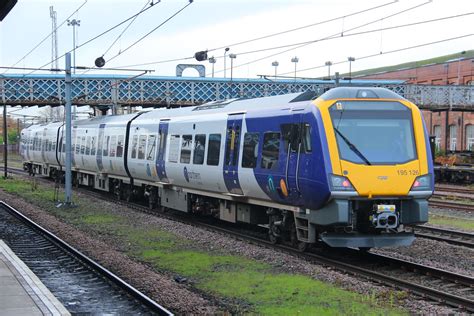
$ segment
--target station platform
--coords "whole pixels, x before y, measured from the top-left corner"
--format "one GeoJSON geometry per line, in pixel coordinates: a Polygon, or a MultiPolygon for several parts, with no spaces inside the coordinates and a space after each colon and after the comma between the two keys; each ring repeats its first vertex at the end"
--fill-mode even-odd
{"type": "Polygon", "coordinates": [[[0,316],[12,315],[16,316],[27,315],[71,315],[66,309],[54,296],[39,279],[13,252],[1,239],[0,242],[0,316]]]}

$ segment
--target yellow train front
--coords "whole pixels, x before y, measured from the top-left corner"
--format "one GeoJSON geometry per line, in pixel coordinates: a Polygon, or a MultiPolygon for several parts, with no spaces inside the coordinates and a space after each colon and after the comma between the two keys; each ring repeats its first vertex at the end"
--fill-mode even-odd
{"type": "MultiPolygon", "coordinates": [[[[405,232],[406,225],[428,222],[428,199],[433,193],[434,181],[432,160],[428,136],[421,112],[417,106],[388,89],[375,88],[342,87],[330,90],[314,101],[316,114],[324,127],[319,133],[325,134],[326,144],[323,145],[330,195],[328,202],[322,208],[295,215],[296,225],[307,229],[307,239],[319,238],[332,247],[357,247],[361,248],[403,246],[410,245],[414,239],[413,233],[405,232]]],[[[299,235],[306,234],[301,230],[299,235]]]]}

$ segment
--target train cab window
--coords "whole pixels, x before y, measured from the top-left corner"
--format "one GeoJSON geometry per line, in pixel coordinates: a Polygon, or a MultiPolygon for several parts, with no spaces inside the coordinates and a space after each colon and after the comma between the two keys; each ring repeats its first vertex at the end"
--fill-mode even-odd
{"type": "Polygon", "coordinates": [[[137,158],[140,159],[145,159],[145,153],[146,147],[145,149],[146,143],[146,135],[141,135],[139,136],[138,149],[138,153],[137,158]]]}
{"type": "Polygon", "coordinates": [[[290,144],[291,150],[291,151],[295,152],[299,150],[298,149],[300,142],[301,137],[300,136],[300,125],[298,124],[282,124],[281,127],[282,136],[284,147],[285,152],[288,152],[288,147],[290,144]]]}
{"type": "Polygon", "coordinates": [[[207,156],[207,165],[211,165],[215,166],[219,165],[220,156],[221,138],[221,134],[210,134],[209,136],[209,140],[207,156]]]}
{"type": "Polygon", "coordinates": [[[110,144],[110,136],[106,136],[105,141],[105,146],[103,146],[103,155],[104,157],[108,157],[109,148],[110,144]]]}
{"type": "Polygon", "coordinates": [[[110,148],[109,157],[115,157],[116,155],[117,138],[117,136],[112,136],[111,139],[110,144],[110,148]]]}
{"type": "Polygon", "coordinates": [[[247,168],[255,168],[257,164],[258,149],[259,139],[259,133],[246,133],[244,136],[243,152],[242,163],[242,167],[247,168]]]}
{"type": "Polygon", "coordinates": [[[190,163],[191,154],[192,144],[192,135],[183,135],[182,138],[182,142],[180,159],[180,163],[186,163],[186,164],[190,163]]]}
{"type": "Polygon", "coordinates": [[[173,162],[177,163],[178,161],[179,149],[180,139],[180,135],[171,135],[170,139],[170,143],[168,160],[169,162],[173,162]]]}
{"type": "Polygon", "coordinates": [[[206,135],[204,134],[198,134],[196,135],[195,136],[195,141],[193,159],[193,164],[203,164],[204,162],[205,148],[206,139],[206,135]]]}
{"type": "Polygon", "coordinates": [[[262,156],[261,163],[261,168],[268,169],[277,169],[278,167],[279,152],[280,142],[280,132],[268,132],[264,133],[263,142],[262,156]]]}
{"type": "Polygon", "coordinates": [[[153,161],[155,156],[156,148],[156,135],[149,135],[148,137],[147,148],[147,152],[146,159],[150,161],[153,161]]]}
{"type": "Polygon", "coordinates": [[[132,140],[132,145],[131,158],[135,159],[137,155],[138,138],[138,137],[139,136],[135,135],[132,140]]]}
{"type": "Polygon", "coordinates": [[[91,141],[91,150],[90,154],[93,156],[97,155],[96,154],[96,136],[92,136],[91,141]]]}
{"type": "Polygon", "coordinates": [[[86,148],[85,153],[86,155],[90,155],[91,140],[91,136],[87,136],[86,144],[86,148]]]}
{"type": "Polygon", "coordinates": [[[304,123],[303,126],[302,141],[304,153],[305,152],[307,153],[312,152],[311,135],[311,128],[310,124],[306,123],[304,123]]]}
{"type": "Polygon", "coordinates": [[[116,157],[122,157],[123,155],[124,135],[119,135],[118,138],[117,142],[117,146],[116,157]]]}

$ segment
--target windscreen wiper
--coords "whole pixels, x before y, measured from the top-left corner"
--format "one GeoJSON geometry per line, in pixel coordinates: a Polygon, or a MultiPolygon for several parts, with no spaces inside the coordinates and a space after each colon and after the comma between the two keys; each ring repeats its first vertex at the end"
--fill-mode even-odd
{"type": "Polygon", "coordinates": [[[352,151],[368,165],[372,165],[371,164],[367,158],[358,150],[356,146],[349,141],[335,126],[334,128],[335,132],[341,137],[352,151]]]}

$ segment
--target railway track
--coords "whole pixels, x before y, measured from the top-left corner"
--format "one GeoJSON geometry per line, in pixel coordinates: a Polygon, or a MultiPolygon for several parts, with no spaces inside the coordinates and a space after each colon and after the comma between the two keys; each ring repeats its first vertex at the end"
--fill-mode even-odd
{"type": "Polygon", "coordinates": [[[474,189],[468,187],[454,186],[435,185],[435,193],[438,192],[444,192],[470,194],[474,194],[474,189]]]}
{"type": "Polygon", "coordinates": [[[18,256],[40,279],[72,314],[123,314],[158,315],[172,315],[170,312],[91,259],[80,252],[53,234],[32,221],[3,201],[0,201],[0,236],[18,256]]]}
{"type": "Polygon", "coordinates": [[[456,203],[458,202],[436,200],[430,199],[429,202],[429,206],[432,207],[450,209],[464,211],[469,212],[473,212],[474,210],[474,204],[456,203]]]}
{"type": "Polygon", "coordinates": [[[150,213],[195,226],[222,233],[229,236],[256,244],[277,249],[319,264],[337,269],[345,273],[363,277],[390,287],[406,290],[419,296],[457,308],[463,311],[474,312],[474,278],[392,257],[373,253],[366,253],[356,250],[346,249],[342,252],[326,251],[318,253],[308,252],[302,253],[291,247],[284,245],[272,245],[268,240],[239,232],[234,229],[225,228],[202,222],[197,222],[195,217],[192,221],[181,216],[178,218],[169,214],[158,213],[150,210],[144,206],[117,200],[110,195],[105,196],[101,193],[85,189],[79,189],[84,193],[102,199],[107,199],[121,205],[129,207],[142,212],[150,213]]]}
{"type": "Polygon", "coordinates": [[[472,233],[464,232],[453,230],[421,225],[417,225],[413,226],[413,230],[416,236],[418,237],[441,241],[456,245],[470,248],[474,248],[474,234],[472,233]]]}
{"type": "MultiPolygon", "coordinates": [[[[183,216],[180,212],[177,216],[168,213],[164,214],[149,210],[148,207],[133,203],[117,200],[110,196],[106,198],[124,206],[130,207],[141,212],[149,213],[194,226],[218,232],[242,240],[270,248],[274,248],[318,264],[337,269],[345,273],[363,277],[375,282],[407,291],[428,299],[470,312],[474,312],[474,278],[392,257],[373,253],[367,253],[352,249],[336,250],[329,251],[326,247],[323,251],[315,252],[301,252],[294,248],[286,245],[274,244],[256,234],[243,233],[241,229],[223,227],[210,222],[199,221],[194,217],[183,216]]],[[[104,199],[104,195],[95,191],[83,190],[87,194],[91,194],[96,197],[104,199]]]]}

